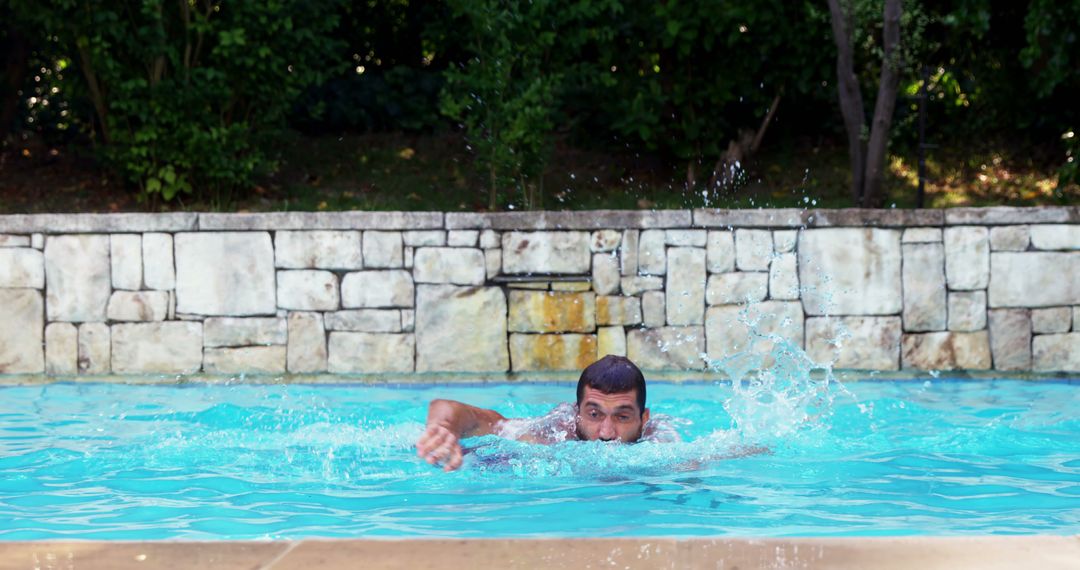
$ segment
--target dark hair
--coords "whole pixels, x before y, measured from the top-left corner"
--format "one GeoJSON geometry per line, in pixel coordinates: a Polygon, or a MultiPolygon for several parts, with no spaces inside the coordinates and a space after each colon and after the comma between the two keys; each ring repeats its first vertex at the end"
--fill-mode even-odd
{"type": "Polygon", "coordinates": [[[644,377],[641,371],[632,361],[625,357],[612,355],[607,355],[585,368],[580,377],[577,387],[577,400],[580,405],[587,386],[606,394],[621,393],[636,390],[636,398],[640,413],[644,413],[646,400],[646,386],[644,377]]]}

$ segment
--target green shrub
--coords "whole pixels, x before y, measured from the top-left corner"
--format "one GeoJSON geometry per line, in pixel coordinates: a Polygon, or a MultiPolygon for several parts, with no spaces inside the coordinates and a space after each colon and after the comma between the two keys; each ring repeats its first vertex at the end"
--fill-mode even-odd
{"type": "Polygon", "coordinates": [[[448,68],[441,108],[445,114],[460,123],[488,184],[490,210],[509,203],[514,192],[521,195],[520,203],[527,208],[538,208],[543,206],[543,171],[551,151],[553,131],[558,123],[565,92],[589,66],[578,61],[583,47],[594,41],[619,13],[619,0],[534,0],[527,2],[512,0],[448,0],[454,15],[461,20],[468,58],[461,66],[448,68]]]}
{"type": "Polygon", "coordinates": [[[185,193],[220,200],[252,185],[255,177],[274,168],[274,161],[266,142],[282,125],[284,117],[303,88],[324,80],[334,69],[333,56],[338,44],[329,34],[336,24],[337,0],[236,0],[220,3],[207,0],[116,0],[107,2],[84,0],[11,0],[15,10],[48,37],[56,38],[72,65],[65,73],[82,78],[80,92],[93,106],[93,137],[107,165],[138,188],[144,198],[171,200],[185,193]]]}

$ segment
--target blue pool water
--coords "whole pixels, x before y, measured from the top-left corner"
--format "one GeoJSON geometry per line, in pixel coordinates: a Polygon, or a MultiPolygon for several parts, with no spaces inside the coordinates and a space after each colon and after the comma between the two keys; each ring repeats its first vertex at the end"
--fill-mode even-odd
{"type": "Polygon", "coordinates": [[[730,383],[650,384],[649,403],[653,414],[667,415],[684,442],[628,445],[570,442],[547,447],[482,437],[468,442],[474,449],[460,472],[446,474],[416,458],[412,446],[421,431],[428,400],[439,396],[493,408],[508,416],[536,416],[573,397],[572,384],[499,384],[423,387],[264,385],[205,385],[155,386],[68,384],[0,388],[0,540],[53,539],[246,539],[316,537],[447,537],[943,535],[1002,533],[1080,534],[1080,383],[1063,381],[937,381],[863,381],[817,388],[815,397],[795,404],[783,397],[734,391],[730,383]],[[769,448],[769,453],[730,459],[714,459],[732,448],[755,445],[769,448]]]}

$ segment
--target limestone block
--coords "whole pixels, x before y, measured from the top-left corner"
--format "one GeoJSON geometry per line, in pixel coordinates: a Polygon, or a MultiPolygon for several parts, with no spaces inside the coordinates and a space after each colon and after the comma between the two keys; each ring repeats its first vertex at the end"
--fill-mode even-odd
{"type": "Polygon", "coordinates": [[[82,323],[78,329],[78,368],[80,374],[108,374],[111,369],[111,363],[110,328],[104,323],[82,323]]]}
{"type": "Polygon", "coordinates": [[[78,373],[78,332],[76,326],[70,323],[64,323],[59,322],[47,325],[45,329],[45,373],[51,375],[72,375],[78,373]]]}
{"type": "Polygon", "coordinates": [[[42,293],[33,289],[0,289],[0,374],[39,373],[44,372],[44,354],[42,346],[44,326],[44,316],[42,293]]]}
{"type": "Polygon", "coordinates": [[[640,274],[647,275],[663,275],[667,268],[665,250],[666,243],[665,232],[661,230],[644,230],[640,235],[638,251],[638,269],[640,274]]]}
{"type": "Polygon", "coordinates": [[[707,234],[706,230],[677,229],[670,229],[665,231],[665,242],[667,246],[682,247],[706,247],[707,241],[707,234]]]}
{"type": "Polygon", "coordinates": [[[730,231],[710,231],[708,234],[706,250],[707,256],[707,270],[711,273],[717,273],[730,272],[735,270],[735,256],[734,233],[730,231]]]}
{"type": "Polygon", "coordinates": [[[642,301],[643,323],[646,327],[653,328],[663,327],[666,322],[665,293],[659,291],[647,291],[642,296],[642,301]]]}
{"type": "Polygon", "coordinates": [[[1073,329],[1071,330],[1075,331],[1080,332],[1080,306],[1076,306],[1078,307],[1073,307],[1073,317],[1072,315],[1073,329]]]}
{"type": "Polygon", "coordinates": [[[329,336],[329,371],[335,373],[365,373],[410,372],[414,371],[415,338],[413,334],[378,334],[355,332],[331,332],[329,336]]]}
{"type": "Polygon", "coordinates": [[[486,278],[489,279],[493,278],[501,273],[502,260],[501,249],[484,249],[485,272],[486,278]]]}
{"type": "Polygon", "coordinates": [[[589,281],[555,281],[550,284],[551,291],[576,292],[584,292],[592,290],[592,283],[589,281]]]}
{"type": "Polygon", "coordinates": [[[662,290],[664,286],[664,281],[662,277],[656,276],[634,276],[632,277],[623,277],[621,280],[621,290],[624,295],[635,296],[647,291],[655,291],[662,290]]]}
{"type": "Polygon", "coordinates": [[[495,249],[500,247],[501,243],[501,238],[499,233],[490,229],[481,230],[479,237],[479,247],[483,249],[495,249]]]}
{"type": "Polygon", "coordinates": [[[287,326],[287,345],[286,358],[287,370],[291,373],[312,373],[326,371],[328,362],[327,343],[323,317],[320,313],[293,312],[288,315],[287,326]]]}
{"type": "Polygon", "coordinates": [[[1032,332],[1037,334],[1050,333],[1062,333],[1067,332],[1071,329],[1072,323],[1072,307],[1052,307],[1054,308],[1037,309],[1031,310],[1032,328],[1032,332]]]}
{"type": "Polygon", "coordinates": [[[989,235],[991,251],[1026,251],[1030,243],[1030,235],[1029,226],[1023,225],[1018,226],[997,226],[990,228],[989,235]]]}
{"type": "Polygon", "coordinates": [[[900,231],[872,228],[825,228],[800,231],[798,254],[799,281],[803,291],[802,298],[807,315],[884,315],[899,314],[902,308],[900,231]]]}
{"type": "Polygon", "coordinates": [[[597,296],[596,301],[596,324],[601,325],[636,325],[642,323],[641,303],[639,297],[625,296],[597,296]]]}
{"type": "Polygon", "coordinates": [[[620,246],[620,267],[622,276],[634,276],[638,274],[639,268],[639,240],[640,234],[639,230],[624,230],[620,246]]]}
{"type": "Polygon", "coordinates": [[[1069,208],[1051,207],[1011,207],[1000,206],[996,207],[971,207],[951,208],[944,210],[946,223],[950,225],[969,224],[998,225],[1014,224],[1047,223],[1073,221],[1075,217],[1075,211],[1069,208]]]}
{"type": "Polygon", "coordinates": [[[1031,244],[1035,249],[1044,250],[1080,250],[1080,225],[1070,224],[1056,224],[1054,225],[1035,225],[1030,227],[1031,244]]]}
{"type": "Polygon", "coordinates": [[[408,246],[404,247],[404,262],[403,267],[406,269],[411,269],[414,264],[415,248],[408,246]]]}
{"type": "Polygon", "coordinates": [[[562,274],[588,274],[590,269],[591,257],[589,242],[590,233],[582,231],[556,231],[516,232],[503,233],[502,238],[503,273],[515,275],[535,273],[562,274]]]}
{"type": "Polygon", "coordinates": [[[707,305],[754,303],[762,301],[767,297],[769,282],[769,274],[760,272],[731,272],[710,275],[707,282],[706,295],[707,305]]]}
{"type": "Polygon", "coordinates": [[[689,327],[668,327],[630,330],[627,335],[627,357],[641,368],[647,370],[673,369],[678,370],[702,370],[706,366],[702,356],[705,351],[705,336],[703,326],[691,326],[689,327]]]}
{"type": "Polygon", "coordinates": [[[921,227],[915,228],[908,228],[903,231],[901,241],[903,244],[914,243],[941,243],[943,240],[943,233],[941,228],[921,227]]]}
{"type": "Polygon", "coordinates": [[[144,278],[144,284],[148,289],[161,290],[173,290],[175,286],[174,244],[173,235],[161,233],[147,233],[142,235],[142,250],[144,278]]]}
{"type": "Polygon", "coordinates": [[[56,235],[47,240],[44,252],[46,283],[46,308],[48,321],[83,322],[104,321],[111,288],[109,253],[109,237],[105,235],[83,235],[56,235]]]}
{"type": "Polygon", "coordinates": [[[400,232],[384,231],[365,231],[363,237],[363,248],[364,267],[369,268],[393,269],[403,267],[403,240],[400,232]]]}
{"type": "Polygon", "coordinates": [[[870,370],[898,370],[900,365],[901,321],[900,317],[811,317],[806,320],[806,352],[811,359],[818,363],[832,362],[834,368],[870,370]]]}
{"type": "Polygon", "coordinates": [[[580,370],[597,360],[597,339],[596,335],[576,334],[531,334],[511,333],[509,341],[512,367],[513,371],[568,370],[580,370]]]}
{"type": "Polygon", "coordinates": [[[31,247],[31,241],[30,237],[22,235],[0,234],[0,248],[15,247],[31,247]]]}
{"type": "Polygon", "coordinates": [[[690,210],[590,210],[586,211],[532,211],[482,213],[460,212],[446,212],[443,222],[448,229],[462,229],[466,228],[479,229],[511,230],[556,228],[593,230],[609,228],[670,228],[687,227],[693,222],[690,210]]]}
{"type": "Polygon", "coordinates": [[[948,297],[948,330],[970,332],[985,329],[987,320],[986,292],[982,291],[974,291],[970,292],[949,292],[948,297]]]}
{"type": "Polygon", "coordinates": [[[44,246],[45,239],[44,234],[39,233],[35,233],[31,235],[30,244],[33,249],[42,250],[44,246]]]}
{"type": "Polygon", "coordinates": [[[401,330],[404,332],[413,332],[415,325],[415,310],[401,310],[401,330]]]}
{"type": "Polygon", "coordinates": [[[479,230],[452,230],[448,232],[447,245],[455,247],[476,247],[478,242],[479,234],[479,230]]]}
{"type": "Polygon", "coordinates": [[[445,231],[439,230],[416,230],[412,231],[407,231],[403,232],[403,241],[405,246],[415,247],[430,246],[442,246],[446,245],[447,236],[445,231]]]}
{"type": "Polygon", "coordinates": [[[736,268],[743,271],[767,271],[773,251],[772,234],[766,230],[736,229],[735,234],[736,268]]]}
{"type": "Polygon", "coordinates": [[[936,332],[913,334],[904,334],[902,341],[901,360],[903,368],[912,368],[922,370],[985,370],[991,368],[991,355],[990,340],[986,330],[976,332],[936,332]]]}
{"type": "Polygon", "coordinates": [[[944,234],[945,258],[945,270],[950,290],[973,290],[986,288],[989,281],[990,271],[990,259],[988,231],[987,227],[970,227],[960,226],[946,228],[944,234]]]}
{"type": "Polygon", "coordinates": [[[796,300],[800,297],[797,266],[797,256],[793,253],[783,253],[775,256],[771,262],[768,277],[769,298],[776,300],[796,300]]]}
{"type": "Polygon", "coordinates": [[[612,229],[605,229],[592,232],[590,235],[590,250],[595,253],[601,253],[612,252],[618,249],[622,239],[622,232],[612,229]]]}
{"type": "Polygon", "coordinates": [[[270,314],[276,313],[274,257],[270,237],[267,232],[239,232],[225,233],[208,232],[204,233],[182,233],[175,236],[177,313],[216,316],[236,316],[270,314]]]}
{"type": "Polygon", "coordinates": [[[903,323],[905,331],[940,331],[947,329],[947,300],[946,280],[944,271],[945,257],[944,245],[938,243],[911,243],[902,245],[903,257],[902,279],[903,287],[903,323]]]}
{"type": "Polygon", "coordinates": [[[626,356],[627,347],[626,344],[626,333],[624,327],[620,326],[613,326],[609,327],[599,327],[597,330],[597,358],[609,355],[626,356]]]}
{"type": "Polygon", "coordinates": [[[739,353],[768,354],[774,346],[776,338],[780,338],[800,348],[804,345],[804,314],[799,302],[768,301],[745,306],[731,305],[723,305],[711,307],[707,311],[705,328],[709,359],[720,360],[739,353]]]}
{"type": "Polygon", "coordinates": [[[234,348],[205,348],[203,371],[210,374],[283,374],[286,370],[286,346],[274,345],[276,346],[250,346],[234,348]]]}
{"type": "Polygon", "coordinates": [[[165,321],[168,315],[169,299],[169,293],[164,291],[128,291],[118,290],[113,293],[108,303],[107,316],[110,321],[165,321]]]}
{"type": "Polygon", "coordinates": [[[112,285],[114,289],[131,290],[138,290],[142,288],[143,271],[142,264],[142,242],[140,234],[112,234],[110,238],[110,253],[112,285]]]}
{"type": "Polygon", "coordinates": [[[988,322],[993,362],[993,367],[997,370],[1030,370],[1032,359],[1031,349],[1032,327],[1030,311],[1026,309],[991,309],[988,313],[988,322]]]}
{"type": "Polygon", "coordinates": [[[592,272],[592,288],[599,295],[607,295],[618,294],[620,287],[620,270],[618,257],[611,253],[597,253],[593,255],[592,272]]]}
{"type": "Polygon", "coordinates": [[[988,291],[989,307],[1048,307],[1080,304],[1080,252],[996,252],[991,255],[992,272],[988,291]]]}
{"type": "MultiPolygon", "coordinates": [[[[34,233],[68,234],[83,233],[130,233],[152,231],[189,231],[195,229],[200,215],[193,212],[155,213],[99,213],[21,214],[7,215],[0,219],[0,232],[21,234],[34,233]]],[[[236,214],[218,214],[231,217],[236,214]]]]}
{"type": "Polygon", "coordinates": [[[423,247],[416,250],[413,271],[414,280],[418,283],[447,283],[461,285],[483,285],[486,279],[486,261],[482,251],[474,248],[446,247],[423,247]]]}
{"type": "Polygon", "coordinates": [[[202,324],[198,322],[180,321],[166,322],[118,324],[111,326],[112,364],[113,372],[120,374],[138,373],[181,374],[197,372],[201,368],[203,353],[202,324]]]}
{"type": "Polygon", "coordinates": [[[776,253],[789,253],[794,252],[797,241],[798,234],[798,230],[778,230],[773,232],[773,242],[776,253]]]}
{"type": "Polygon", "coordinates": [[[446,285],[420,285],[417,290],[416,327],[416,368],[417,372],[442,371],[506,371],[510,367],[507,340],[507,303],[503,291],[497,287],[462,287],[446,285]]]}
{"type": "Polygon", "coordinates": [[[282,309],[306,311],[331,311],[339,308],[339,286],[337,277],[333,272],[322,270],[283,270],[277,272],[277,306],[282,309]]]}
{"type": "Polygon", "coordinates": [[[327,313],[324,318],[326,329],[332,331],[365,332],[387,332],[396,333],[402,331],[402,320],[401,311],[396,309],[361,309],[359,310],[350,310],[327,313]]]}
{"type": "Polygon", "coordinates": [[[536,290],[548,290],[550,287],[550,282],[545,281],[543,282],[511,282],[507,283],[507,287],[511,289],[536,290]]]}
{"type": "Polygon", "coordinates": [[[511,290],[509,294],[509,309],[508,324],[510,332],[594,332],[596,324],[596,295],[590,292],[582,293],[511,290]]]}
{"type": "Polygon", "coordinates": [[[0,288],[26,288],[41,289],[45,287],[45,267],[43,253],[37,250],[28,248],[19,248],[5,247],[0,249],[0,288]]]}
{"type": "Polygon", "coordinates": [[[230,318],[212,317],[205,320],[203,324],[203,339],[205,347],[229,347],[259,345],[285,345],[288,339],[288,332],[286,319],[273,317],[261,318],[230,318]]]}
{"type": "Polygon", "coordinates": [[[275,235],[275,267],[286,269],[360,269],[364,267],[361,243],[361,233],[357,231],[320,231],[278,231],[275,235]]]}
{"type": "Polygon", "coordinates": [[[706,273],[706,253],[704,249],[691,247],[672,247],[668,252],[668,264],[666,290],[667,323],[676,326],[699,325],[704,323],[706,273]]]}
{"type": "Polygon", "coordinates": [[[1064,334],[1056,334],[1036,335],[1033,340],[1033,368],[1037,371],[1056,371],[1075,372],[1080,371],[1080,333],[1068,333],[1064,334]]]}
{"type": "Polygon", "coordinates": [[[695,226],[712,227],[795,227],[804,226],[813,221],[821,222],[815,218],[824,218],[828,224],[827,213],[837,214],[845,210],[810,210],[795,208],[761,208],[757,209],[697,209],[693,211],[693,221],[695,226]]]}
{"type": "Polygon", "coordinates": [[[368,271],[354,272],[346,274],[341,285],[342,304],[344,308],[375,308],[412,307],[414,303],[414,286],[411,274],[403,270],[387,270],[385,271],[368,271]]]}

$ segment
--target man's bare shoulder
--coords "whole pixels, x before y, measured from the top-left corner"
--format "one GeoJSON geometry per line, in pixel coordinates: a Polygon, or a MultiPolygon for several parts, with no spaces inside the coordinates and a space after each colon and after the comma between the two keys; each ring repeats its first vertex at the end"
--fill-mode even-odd
{"type": "Polygon", "coordinates": [[[562,403],[543,416],[527,418],[519,418],[507,419],[499,423],[496,430],[496,435],[506,438],[529,443],[550,444],[576,439],[575,419],[576,413],[574,405],[569,403],[562,403]]]}

